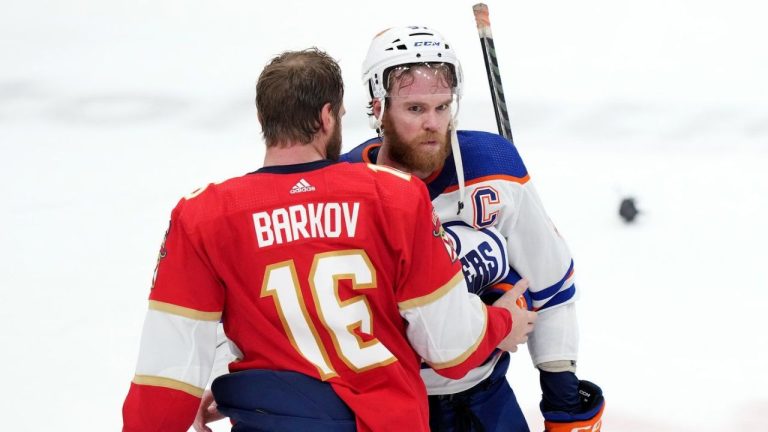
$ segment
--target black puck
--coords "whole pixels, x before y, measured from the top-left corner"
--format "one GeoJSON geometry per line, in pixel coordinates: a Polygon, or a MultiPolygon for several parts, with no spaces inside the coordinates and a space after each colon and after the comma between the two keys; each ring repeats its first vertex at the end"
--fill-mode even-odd
{"type": "Polygon", "coordinates": [[[634,198],[624,198],[621,202],[619,210],[619,214],[626,223],[630,223],[634,221],[639,212],[637,209],[634,198]]]}

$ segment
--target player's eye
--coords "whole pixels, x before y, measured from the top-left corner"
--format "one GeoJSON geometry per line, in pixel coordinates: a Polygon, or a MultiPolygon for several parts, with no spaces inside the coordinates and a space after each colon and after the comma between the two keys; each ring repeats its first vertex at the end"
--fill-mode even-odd
{"type": "Polygon", "coordinates": [[[445,111],[450,109],[450,104],[442,104],[435,108],[439,111],[445,111]]]}
{"type": "Polygon", "coordinates": [[[408,107],[408,111],[419,113],[423,111],[423,107],[417,105],[413,105],[408,107]]]}

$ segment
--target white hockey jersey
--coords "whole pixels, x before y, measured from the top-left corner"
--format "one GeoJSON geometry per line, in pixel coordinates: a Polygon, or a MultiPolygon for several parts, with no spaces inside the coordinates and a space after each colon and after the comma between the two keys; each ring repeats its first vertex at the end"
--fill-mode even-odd
{"type": "MultiPolygon", "coordinates": [[[[529,339],[528,348],[534,365],[557,360],[576,360],[578,349],[578,327],[573,303],[576,298],[573,261],[568,247],[546,213],[525,166],[514,145],[499,135],[476,131],[459,131],[458,136],[463,163],[466,189],[463,208],[458,212],[459,190],[454,160],[449,157],[443,167],[425,180],[436,210],[456,250],[469,290],[491,302],[520,279],[521,275],[529,280],[530,286],[526,296],[530,308],[540,312],[535,328],[529,339]]],[[[445,379],[427,367],[421,370],[429,394],[451,394],[471,388],[490,375],[501,354],[497,352],[484,364],[460,380],[445,379]]],[[[379,137],[364,143],[342,156],[343,161],[375,163],[380,145],[379,137]]]]}

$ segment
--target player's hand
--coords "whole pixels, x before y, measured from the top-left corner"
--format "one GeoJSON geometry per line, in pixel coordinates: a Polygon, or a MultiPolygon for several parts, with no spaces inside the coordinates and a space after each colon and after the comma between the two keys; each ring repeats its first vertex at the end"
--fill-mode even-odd
{"type": "Polygon", "coordinates": [[[206,389],[202,397],[200,405],[194,421],[193,426],[196,432],[213,432],[206,424],[220,420],[226,417],[217,410],[217,405],[210,389],[206,389]]]}
{"type": "Polygon", "coordinates": [[[602,424],[602,415],[606,404],[600,387],[589,381],[579,380],[573,372],[558,372],[554,373],[541,371],[542,399],[540,407],[545,420],[545,432],[570,432],[574,430],[588,432],[600,432],[602,424]]]}
{"type": "Polygon", "coordinates": [[[509,334],[501,342],[497,348],[511,352],[516,352],[519,344],[526,343],[528,339],[528,335],[533,329],[537,313],[521,308],[516,302],[528,288],[529,285],[527,279],[521,279],[513,287],[497,300],[492,305],[506,309],[510,312],[512,319],[512,328],[509,334]]]}

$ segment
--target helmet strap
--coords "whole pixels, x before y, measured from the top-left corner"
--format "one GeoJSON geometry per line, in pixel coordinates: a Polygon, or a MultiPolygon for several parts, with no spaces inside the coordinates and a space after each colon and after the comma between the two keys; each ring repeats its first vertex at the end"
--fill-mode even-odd
{"type": "Polygon", "coordinates": [[[456,119],[453,118],[450,125],[451,132],[450,136],[451,142],[452,154],[454,161],[456,171],[459,190],[459,195],[457,205],[457,215],[460,215],[464,207],[465,189],[465,183],[463,165],[457,133],[456,119]]]}

